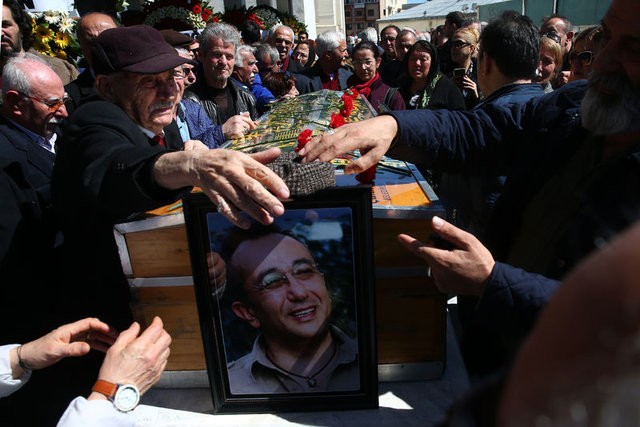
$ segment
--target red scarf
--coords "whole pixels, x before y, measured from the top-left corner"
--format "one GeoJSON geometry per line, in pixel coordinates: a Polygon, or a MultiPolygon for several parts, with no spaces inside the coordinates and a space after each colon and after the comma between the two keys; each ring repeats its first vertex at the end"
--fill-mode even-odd
{"type": "Polygon", "coordinates": [[[372,90],[370,86],[381,77],[377,71],[373,78],[366,82],[365,83],[353,86],[358,92],[362,94],[368,99],[370,95],[372,90]]]}

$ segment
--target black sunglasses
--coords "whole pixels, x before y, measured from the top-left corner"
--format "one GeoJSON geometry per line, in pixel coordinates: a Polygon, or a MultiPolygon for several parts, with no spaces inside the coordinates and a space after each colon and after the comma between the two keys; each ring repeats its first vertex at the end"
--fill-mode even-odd
{"type": "Polygon", "coordinates": [[[463,40],[457,40],[451,42],[451,46],[455,48],[461,48],[472,45],[471,44],[471,43],[466,42],[463,40]]]}
{"type": "Polygon", "coordinates": [[[541,37],[545,37],[550,39],[554,41],[559,44],[561,44],[561,37],[557,32],[553,31],[549,32],[548,32],[541,35],[541,37]]]}
{"type": "Polygon", "coordinates": [[[583,66],[589,65],[592,63],[593,59],[594,56],[592,51],[583,51],[578,53],[578,52],[571,51],[569,55],[569,59],[570,63],[574,63],[576,60],[580,62],[583,66]]]}

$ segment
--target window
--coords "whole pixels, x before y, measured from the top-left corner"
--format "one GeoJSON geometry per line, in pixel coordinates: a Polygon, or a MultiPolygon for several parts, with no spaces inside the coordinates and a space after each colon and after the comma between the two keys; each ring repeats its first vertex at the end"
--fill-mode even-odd
{"type": "Polygon", "coordinates": [[[345,11],[345,18],[351,18],[351,11],[349,10],[347,11],[345,11]]]}
{"type": "Polygon", "coordinates": [[[357,30],[361,30],[364,29],[364,24],[362,23],[357,23],[357,30]]]}
{"type": "Polygon", "coordinates": [[[375,10],[373,9],[368,9],[367,12],[367,16],[369,17],[373,17],[375,13],[375,10]]]}
{"type": "Polygon", "coordinates": [[[346,24],[346,28],[348,31],[352,30],[352,24],[346,24]]]}
{"type": "Polygon", "coordinates": [[[363,11],[361,10],[357,10],[355,11],[356,17],[362,17],[363,13],[363,11]]]}

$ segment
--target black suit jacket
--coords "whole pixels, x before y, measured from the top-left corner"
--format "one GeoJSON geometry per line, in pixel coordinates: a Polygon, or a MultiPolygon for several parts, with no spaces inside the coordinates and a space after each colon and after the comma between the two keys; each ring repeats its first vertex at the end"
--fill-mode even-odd
{"type": "Polygon", "coordinates": [[[21,163],[23,172],[32,187],[36,190],[44,205],[48,207],[51,203],[51,180],[55,158],[55,154],[40,146],[19,128],[4,117],[0,116],[0,156],[10,160],[14,160],[21,163]]]}
{"type": "MultiPolygon", "coordinates": [[[[317,63],[310,68],[306,69],[299,73],[295,74],[296,80],[296,86],[300,94],[304,94],[318,91],[323,89],[322,84],[321,76],[323,72],[319,64],[317,63]]],[[[340,90],[344,90],[348,88],[347,83],[348,78],[354,73],[344,68],[338,68],[338,78],[340,90]]]]}
{"type": "MultiPolygon", "coordinates": [[[[129,286],[124,275],[113,233],[113,224],[132,219],[144,212],[170,203],[178,199],[185,191],[170,191],[159,187],[154,183],[152,168],[157,158],[168,150],[153,143],[127,115],[123,110],[110,102],[94,99],[81,105],[69,119],[64,129],[64,137],[54,169],[52,186],[55,207],[62,224],[65,242],[67,270],[73,273],[65,279],[66,286],[75,296],[84,313],[93,315],[120,328],[128,327],[132,319],[129,307],[129,286]]],[[[181,140],[176,141],[176,134],[169,129],[165,133],[165,141],[168,147],[182,147],[181,140]]]]}
{"type": "Polygon", "coordinates": [[[76,79],[64,86],[65,91],[71,97],[65,105],[70,116],[70,114],[76,109],[86,100],[96,95],[95,86],[94,88],[95,79],[90,70],[87,66],[83,71],[76,79]]]}

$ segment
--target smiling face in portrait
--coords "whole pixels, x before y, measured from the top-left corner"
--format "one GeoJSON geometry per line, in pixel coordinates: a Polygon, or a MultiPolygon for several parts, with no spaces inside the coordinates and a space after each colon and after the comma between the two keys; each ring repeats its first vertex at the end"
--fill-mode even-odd
{"type": "Polygon", "coordinates": [[[231,257],[231,268],[238,272],[243,284],[247,302],[235,301],[232,307],[235,313],[255,328],[260,329],[267,338],[287,342],[291,340],[314,340],[328,332],[328,324],[331,311],[331,299],[326,287],[323,274],[319,271],[309,250],[300,242],[290,237],[275,233],[241,243],[231,257]]]}

